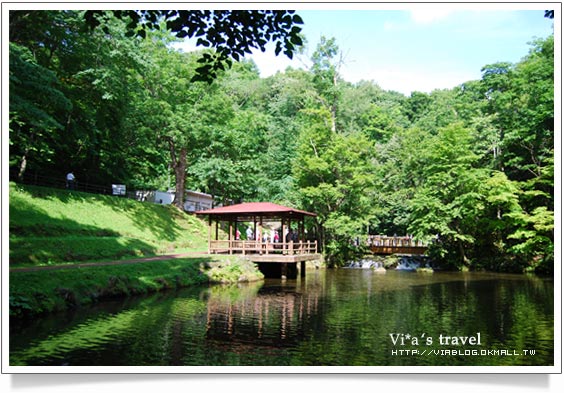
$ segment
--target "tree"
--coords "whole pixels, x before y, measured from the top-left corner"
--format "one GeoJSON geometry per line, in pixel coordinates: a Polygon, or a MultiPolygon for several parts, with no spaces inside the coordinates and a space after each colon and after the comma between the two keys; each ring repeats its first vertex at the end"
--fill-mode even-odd
{"type": "Polygon", "coordinates": [[[158,35],[152,40],[147,40],[143,45],[150,55],[150,64],[146,69],[144,91],[135,105],[143,112],[143,117],[137,117],[139,126],[155,135],[159,144],[167,149],[170,162],[170,169],[174,172],[175,184],[175,198],[174,203],[179,209],[183,208],[187,174],[190,166],[211,144],[217,128],[223,130],[232,115],[232,103],[216,83],[193,82],[192,78],[198,54],[178,52],[168,48],[163,41],[158,41],[158,35]]]}
{"type": "MultiPolygon", "coordinates": [[[[13,165],[21,150],[26,151],[24,139],[32,140],[34,148],[42,151],[27,161],[29,170],[41,170],[43,176],[60,176],[73,168],[80,182],[102,184],[112,182],[124,182],[134,174],[139,164],[131,162],[131,157],[138,156],[137,144],[131,144],[131,134],[127,124],[127,117],[131,108],[131,97],[139,86],[139,77],[143,72],[143,61],[138,41],[125,37],[125,23],[115,20],[107,20],[106,33],[101,31],[89,32],[84,31],[83,13],[78,11],[15,11],[10,13],[10,36],[12,48],[25,48],[27,68],[32,64],[36,71],[28,69],[23,76],[12,80],[11,102],[13,102],[11,118],[13,127],[11,159],[13,165]],[[44,114],[58,123],[43,124],[35,132],[30,124],[37,122],[23,112],[20,99],[25,96],[28,103],[33,100],[44,114]],[[55,96],[51,86],[59,92],[55,96]]],[[[10,70],[13,76],[22,71],[18,58],[19,54],[14,53],[10,70]]],[[[145,162],[140,155],[140,161],[145,162]]]]}
{"type": "Polygon", "coordinates": [[[62,91],[55,74],[37,63],[30,50],[10,42],[10,73],[9,77],[10,91],[10,164],[18,167],[17,177],[22,181],[29,161],[33,162],[36,166],[50,162],[54,157],[53,140],[57,139],[56,133],[63,128],[62,120],[72,107],[71,103],[62,91]]]}
{"type": "Polygon", "coordinates": [[[374,182],[372,160],[373,151],[372,144],[363,133],[336,133],[331,130],[329,120],[331,115],[324,109],[308,111],[310,119],[308,127],[302,130],[298,143],[296,160],[293,169],[300,205],[317,213],[320,226],[321,239],[328,262],[333,265],[341,265],[360,251],[354,243],[365,235],[367,226],[372,219],[371,190],[374,182]]]}
{"type": "Polygon", "coordinates": [[[394,234],[407,234],[410,222],[410,203],[417,191],[425,180],[424,170],[427,164],[426,157],[422,152],[422,148],[432,137],[431,132],[415,127],[401,129],[387,141],[379,142],[375,144],[376,169],[374,175],[376,185],[373,200],[375,215],[375,221],[371,222],[371,230],[377,233],[394,234]]]}
{"type": "MultiPolygon", "coordinates": [[[[296,48],[302,45],[302,39],[300,35],[302,20],[294,11],[288,10],[137,10],[123,11],[119,10],[110,12],[114,17],[128,19],[128,26],[131,35],[135,34],[146,38],[148,30],[157,30],[162,28],[162,21],[166,22],[166,28],[172,32],[177,38],[197,38],[197,45],[215,49],[215,52],[204,52],[198,62],[200,64],[193,76],[193,81],[201,81],[212,82],[220,72],[231,66],[233,60],[238,61],[247,54],[252,53],[252,49],[259,49],[264,52],[269,41],[275,43],[275,54],[282,52],[291,59],[296,48]]],[[[84,16],[87,23],[92,29],[103,24],[103,20],[108,18],[110,13],[103,11],[87,11],[84,16]]]]}
{"type": "Polygon", "coordinates": [[[309,107],[316,93],[313,86],[311,74],[306,71],[289,69],[284,73],[279,73],[264,80],[263,95],[257,105],[257,110],[268,116],[263,123],[266,128],[263,135],[264,144],[261,157],[256,161],[257,165],[255,173],[257,177],[257,197],[261,200],[270,200],[285,204],[290,204],[298,202],[294,196],[294,185],[293,166],[296,160],[299,135],[306,122],[303,110],[309,107]]]}
{"type": "Polygon", "coordinates": [[[487,112],[493,119],[492,124],[499,132],[499,146],[498,159],[501,169],[510,181],[514,182],[519,200],[520,209],[515,209],[509,217],[513,219],[510,232],[507,236],[508,250],[521,259],[534,266],[542,264],[551,265],[553,257],[554,191],[554,41],[552,36],[545,39],[534,41],[528,55],[520,62],[515,65],[504,64],[486,67],[482,81],[488,98],[487,112]]]}
{"type": "Polygon", "coordinates": [[[352,131],[352,130],[364,132],[372,140],[376,142],[383,142],[388,140],[392,136],[408,125],[408,119],[403,113],[403,106],[406,99],[402,94],[385,91],[373,82],[366,81],[362,81],[356,84],[342,83],[339,105],[339,116],[337,119],[337,129],[352,131]]]}
{"type": "Polygon", "coordinates": [[[450,260],[459,266],[470,266],[471,260],[468,256],[468,250],[475,241],[476,219],[480,217],[485,207],[484,184],[490,175],[488,170],[477,166],[479,156],[473,152],[473,140],[472,131],[459,124],[453,124],[441,129],[422,146],[419,154],[424,156],[425,166],[422,170],[422,181],[410,203],[410,222],[408,230],[418,238],[427,240],[436,239],[442,257],[450,260]]]}
{"type": "Polygon", "coordinates": [[[336,133],[337,115],[337,108],[340,95],[339,81],[340,77],[338,73],[342,60],[335,38],[326,39],[323,35],[312,56],[312,60],[313,64],[311,68],[313,75],[313,81],[319,95],[322,105],[329,109],[331,117],[331,130],[336,133]],[[337,59],[337,54],[341,57],[337,59]]]}

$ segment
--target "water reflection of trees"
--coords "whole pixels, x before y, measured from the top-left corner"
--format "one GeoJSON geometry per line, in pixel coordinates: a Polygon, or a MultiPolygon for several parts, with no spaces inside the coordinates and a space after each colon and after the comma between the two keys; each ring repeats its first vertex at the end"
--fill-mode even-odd
{"type": "MultiPolygon", "coordinates": [[[[74,315],[58,316],[31,324],[17,334],[11,331],[10,364],[47,365],[310,365],[545,365],[553,364],[553,283],[517,276],[458,274],[421,276],[415,273],[376,275],[369,272],[343,271],[308,275],[305,280],[281,282],[277,280],[236,286],[218,286],[170,292],[82,310],[74,315]],[[419,358],[391,356],[393,348],[388,333],[424,334],[437,338],[439,334],[472,335],[481,332],[482,349],[537,349],[535,357],[425,357],[419,358]]],[[[436,341],[428,349],[442,349],[436,341]]]]}
{"type": "Polygon", "coordinates": [[[293,283],[265,288],[260,288],[254,293],[247,291],[247,296],[240,296],[235,299],[225,295],[224,289],[218,288],[211,292],[207,301],[208,306],[206,328],[206,338],[209,342],[237,344],[237,348],[244,350],[246,344],[254,346],[290,347],[297,345],[304,335],[304,327],[309,319],[318,313],[320,298],[320,291],[302,291],[293,283]]]}

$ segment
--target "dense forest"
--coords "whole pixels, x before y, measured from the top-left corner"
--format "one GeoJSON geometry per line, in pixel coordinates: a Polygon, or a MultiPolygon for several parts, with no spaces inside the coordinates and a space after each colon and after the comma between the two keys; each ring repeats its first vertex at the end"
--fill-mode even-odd
{"type": "MultiPolygon", "coordinates": [[[[214,69],[213,81],[198,80],[195,70],[216,53],[209,48],[187,54],[173,48],[178,39],[164,27],[143,30],[143,34],[131,34],[132,21],[105,13],[97,28],[89,28],[83,11],[11,11],[10,16],[9,72],[10,106],[9,132],[11,181],[19,181],[34,173],[61,178],[72,169],[79,180],[96,184],[123,183],[130,189],[192,189],[212,194],[217,202],[270,201],[317,212],[317,228],[328,264],[339,265],[359,251],[353,244],[367,234],[409,235],[431,243],[430,254],[446,268],[552,272],[554,260],[554,37],[533,40],[529,52],[516,64],[501,62],[483,66],[481,80],[469,81],[452,89],[406,95],[381,89],[374,81],[348,83],[339,76],[341,50],[334,38],[324,37],[311,49],[310,69],[291,69],[263,79],[253,61],[244,60],[214,69]]],[[[182,207],[182,191],[176,199],[182,207]]]]}

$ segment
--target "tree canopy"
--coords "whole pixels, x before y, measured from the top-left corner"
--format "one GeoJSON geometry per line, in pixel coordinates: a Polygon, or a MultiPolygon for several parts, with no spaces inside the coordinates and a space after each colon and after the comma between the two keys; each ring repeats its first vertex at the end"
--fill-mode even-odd
{"type": "Polygon", "coordinates": [[[239,61],[247,54],[251,54],[253,49],[259,49],[264,52],[268,42],[274,43],[276,56],[282,52],[291,59],[296,49],[303,44],[300,34],[303,21],[294,11],[288,10],[123,10],[114,11],[87,11],[84,15],[87,24],[93,29],[99,26],[107,32],[104,22],[110,13],[115,18],[127,20],[128,36],[136,35],[145,38],[150,30],[160,29],[163,21],[167,29],[178,38],[197,38],[197,45],[216,49],[213,53],[205,52],[198,61],[200,64],[191,80],[212,82],[219,71],[231,66],[233,61],[239,61]]]}
{"type": "Polygon", "coordinates": [[[312,51],[312,69],[290,69],[262,79],[254,62],[242,58],[254,48],[264,50],[271,41],[276,52],[291,56],[300,44],[301,17],[290,11],[19,11],[10,13],[10,177],[19,182],[38,175],[62,178],[72,168],[79,182],[98,184],[122,183],[136,190],[175,189],[177,206],[181,208],[186,188],[211,194],[217,203],[271,201],[319,213],[316,222],[308,223],[308,233],[319,238],[328,263],[339,266],[361,254],[367,234],[408,235],[430,243],[431,256],[446,268],[509,271],[552,271],[554,260],[554,37],[533,40],[528,54],[515,64],[502,61],[483,66],[481,78],[450,89],[404,94],[384,90],[373,82],[348,83],[338,74],[342,59],[336,39],[323,37],[312,51]],[[171,44],[182,37],[195,37],[203,50],[187,53],[175,50],[171,44]]]}

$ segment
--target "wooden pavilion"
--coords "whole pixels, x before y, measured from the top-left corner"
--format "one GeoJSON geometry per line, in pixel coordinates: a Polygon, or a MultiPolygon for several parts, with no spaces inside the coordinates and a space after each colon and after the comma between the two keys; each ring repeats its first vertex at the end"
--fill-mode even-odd
{"type": "Polygon", "coordinates": [[[195,212],[195,214],[208,217],[208,253],[242,254],[253,262],[259,263],[259,268],[263,269],[262,264],[279,264],[281,277],[294,277],[297,267],[297,262],[301,263],[301,274],[305,275],[305,261],[320,259],[317,250],[317,240],[313,240],[306,237],[305,224],[306,217],[315,217],[317,214],[267,202],[250,202],[195,212]],[[226,224],[227,239],[219,240],[219,227],[222,222],[226,224]],[[246,223],[249,229],[249,237],[246,233],[239,233],[238,224],[246,223]],[[265,229],[270,226],[269,230],[279,232],[277,237],[265,235],[265,229]],[[276,230],[271,227],[273,223],[280,225],[276,230]]]}

